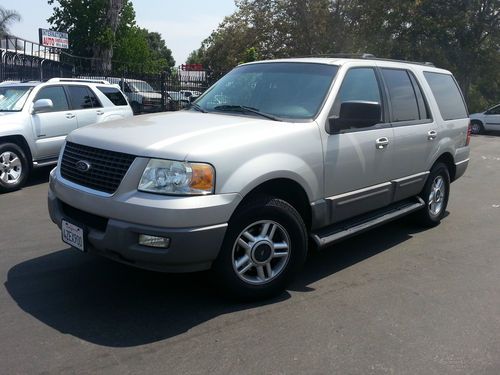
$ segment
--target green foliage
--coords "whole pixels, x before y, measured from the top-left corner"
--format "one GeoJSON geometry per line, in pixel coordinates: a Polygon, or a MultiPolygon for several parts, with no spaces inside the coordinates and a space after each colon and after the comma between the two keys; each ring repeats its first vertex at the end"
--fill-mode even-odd
{"type": "Polygon", "coordinates": [[[113,62],[112,68],[117,71],[130,70],[145,72],[156,72],[169,69],[175,65],[175,61],[160,34],[140,27],[136,24],[134,9],[131,0],[124,0],[118,16],[118,22],[115,31],[110,23],[109,11],[111,0],[48,0],[49,4],[56,4],[52,16],[47,20],[57,30],[68,32],[70,41],[70,53],[77,56],[92,58],[96,58],[99,51],[103,49],[109,49],[113,62]]]}
{"type": "Polygon", "coordinates": [[[249,61],[249,53],[258,52],[259,59],[315,55],[344,52],[358,53],[367,52],[380,57],[434,62],[438,66],[452,71],[461,85],[472,112],[485,108],[490,103],[500,102],[500,0],[286,0],[236,0],[237,9],[235,13],[225,18],[219,26],[188,59],[188,63],[201,63],[217,72],[227,71],[239,63],[249,61]]]}

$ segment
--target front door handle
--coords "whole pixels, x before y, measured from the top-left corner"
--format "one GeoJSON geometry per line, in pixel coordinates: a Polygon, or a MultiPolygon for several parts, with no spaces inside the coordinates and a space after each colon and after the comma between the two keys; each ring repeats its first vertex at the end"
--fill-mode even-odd
{"type": "Polygon", "coordinates": [[[428,136],[428,140],[432,140],[436,139],[437,135],[437,132],[434,130],[430,130],[427,135],[428,136]]]}
{"type": "Polygon", "coordinates": [[[97,115],[103,115],[104,113],[105,112],[101,110],[97,110],[96,114],[97,112],[97,115]]]}
{"type": "Polygon", "coordinates": [[[376,148],[379,149],[383,149],[387,147],[389,143],[389,139],[386,137],[381,137],[376,140],[376,148]]]}
{"type": "Polygon", "coordinates": [[[67,119],[71,119],[75,118],[75,115],[71,113],[67,113],[66,116],[67,119]]]}

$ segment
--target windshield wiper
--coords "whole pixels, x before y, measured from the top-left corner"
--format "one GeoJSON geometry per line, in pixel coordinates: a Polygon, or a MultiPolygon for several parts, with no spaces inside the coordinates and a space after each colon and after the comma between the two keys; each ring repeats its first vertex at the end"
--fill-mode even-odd
{"type": "Polygon", "coordinates": [[[207,111],[202,108],[202,107],[197,104],[193,103],[190,103],[190,106],[187,108],[191,109],[192,108],[198,111],[203,113],[207,113],[207,111]]]}
{"type": "Polygon", "coordinates": [[[214,110],[223,111],[232,111],[243,112],[241,113],[247,112],[259,115],[266,118],[276,121],[282,121],[282,120],[275,116],[267,113],[262,112],[256,108],[240,105],[220,105],[214,107],[214,110]]]}

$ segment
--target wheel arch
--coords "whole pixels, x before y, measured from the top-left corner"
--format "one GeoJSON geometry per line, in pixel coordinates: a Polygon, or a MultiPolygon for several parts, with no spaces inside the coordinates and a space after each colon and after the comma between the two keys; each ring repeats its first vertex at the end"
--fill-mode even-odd
{"type": "Polygon", "coordinates": [[[439,156],[434,163],[433,166],[439,163],[442,163],[446,165],[448,169],[450,177],[450,182],[452,182],[455,180],[456,172],[456,168],[453,156],[450,152],[445,152],[439,156]]]}
{"type": "Polygon", "coordinates": [[[243,196],[243,198],[235,210],[236,213],[240,207],[256,197],[262,195],[267,195],[282,199],[294,207],[300,214],[308,230],[311,228],[312,218],[312,212],[310,202],[306,191],[301,184],[294,180],[289,178],[273,178],[260,183],[243,196]]]}
{"type": "Polygon", "coordinates": [[[15,144],[21,148],[25,154],[26,157],[30,168],[32,167],[33,159],[31,150],[28,143],[24,137],[25,136],[19,135],[11,135],[7,136],[1,136],[0,139],[0,144],[5,143],[11,143],[15,144]]]}

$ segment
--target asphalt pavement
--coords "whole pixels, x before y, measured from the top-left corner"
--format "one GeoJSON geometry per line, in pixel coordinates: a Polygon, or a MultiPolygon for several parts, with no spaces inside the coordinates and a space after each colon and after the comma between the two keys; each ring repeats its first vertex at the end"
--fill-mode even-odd
{"type": "Polygon", "coordinates": [[[136,269],[68,248],[60,239],[60,232],[48,217],[46,205],[48,169],[38,170],[24,189],[13,193],[0,195],[0,275],[3,285],[0,289],[0,374],[76,373],[253,374],[500,374],[500,135],[473,136],[471,162],[465,176],[452,184],[447,216],[437,228],[422,230],[407,220],[391,223],[313,255],[291,287],[278,298],[256,304],[242,304],[226,299],[213,283],[209,272],[179,275],[160,274],[136,269]]]}

